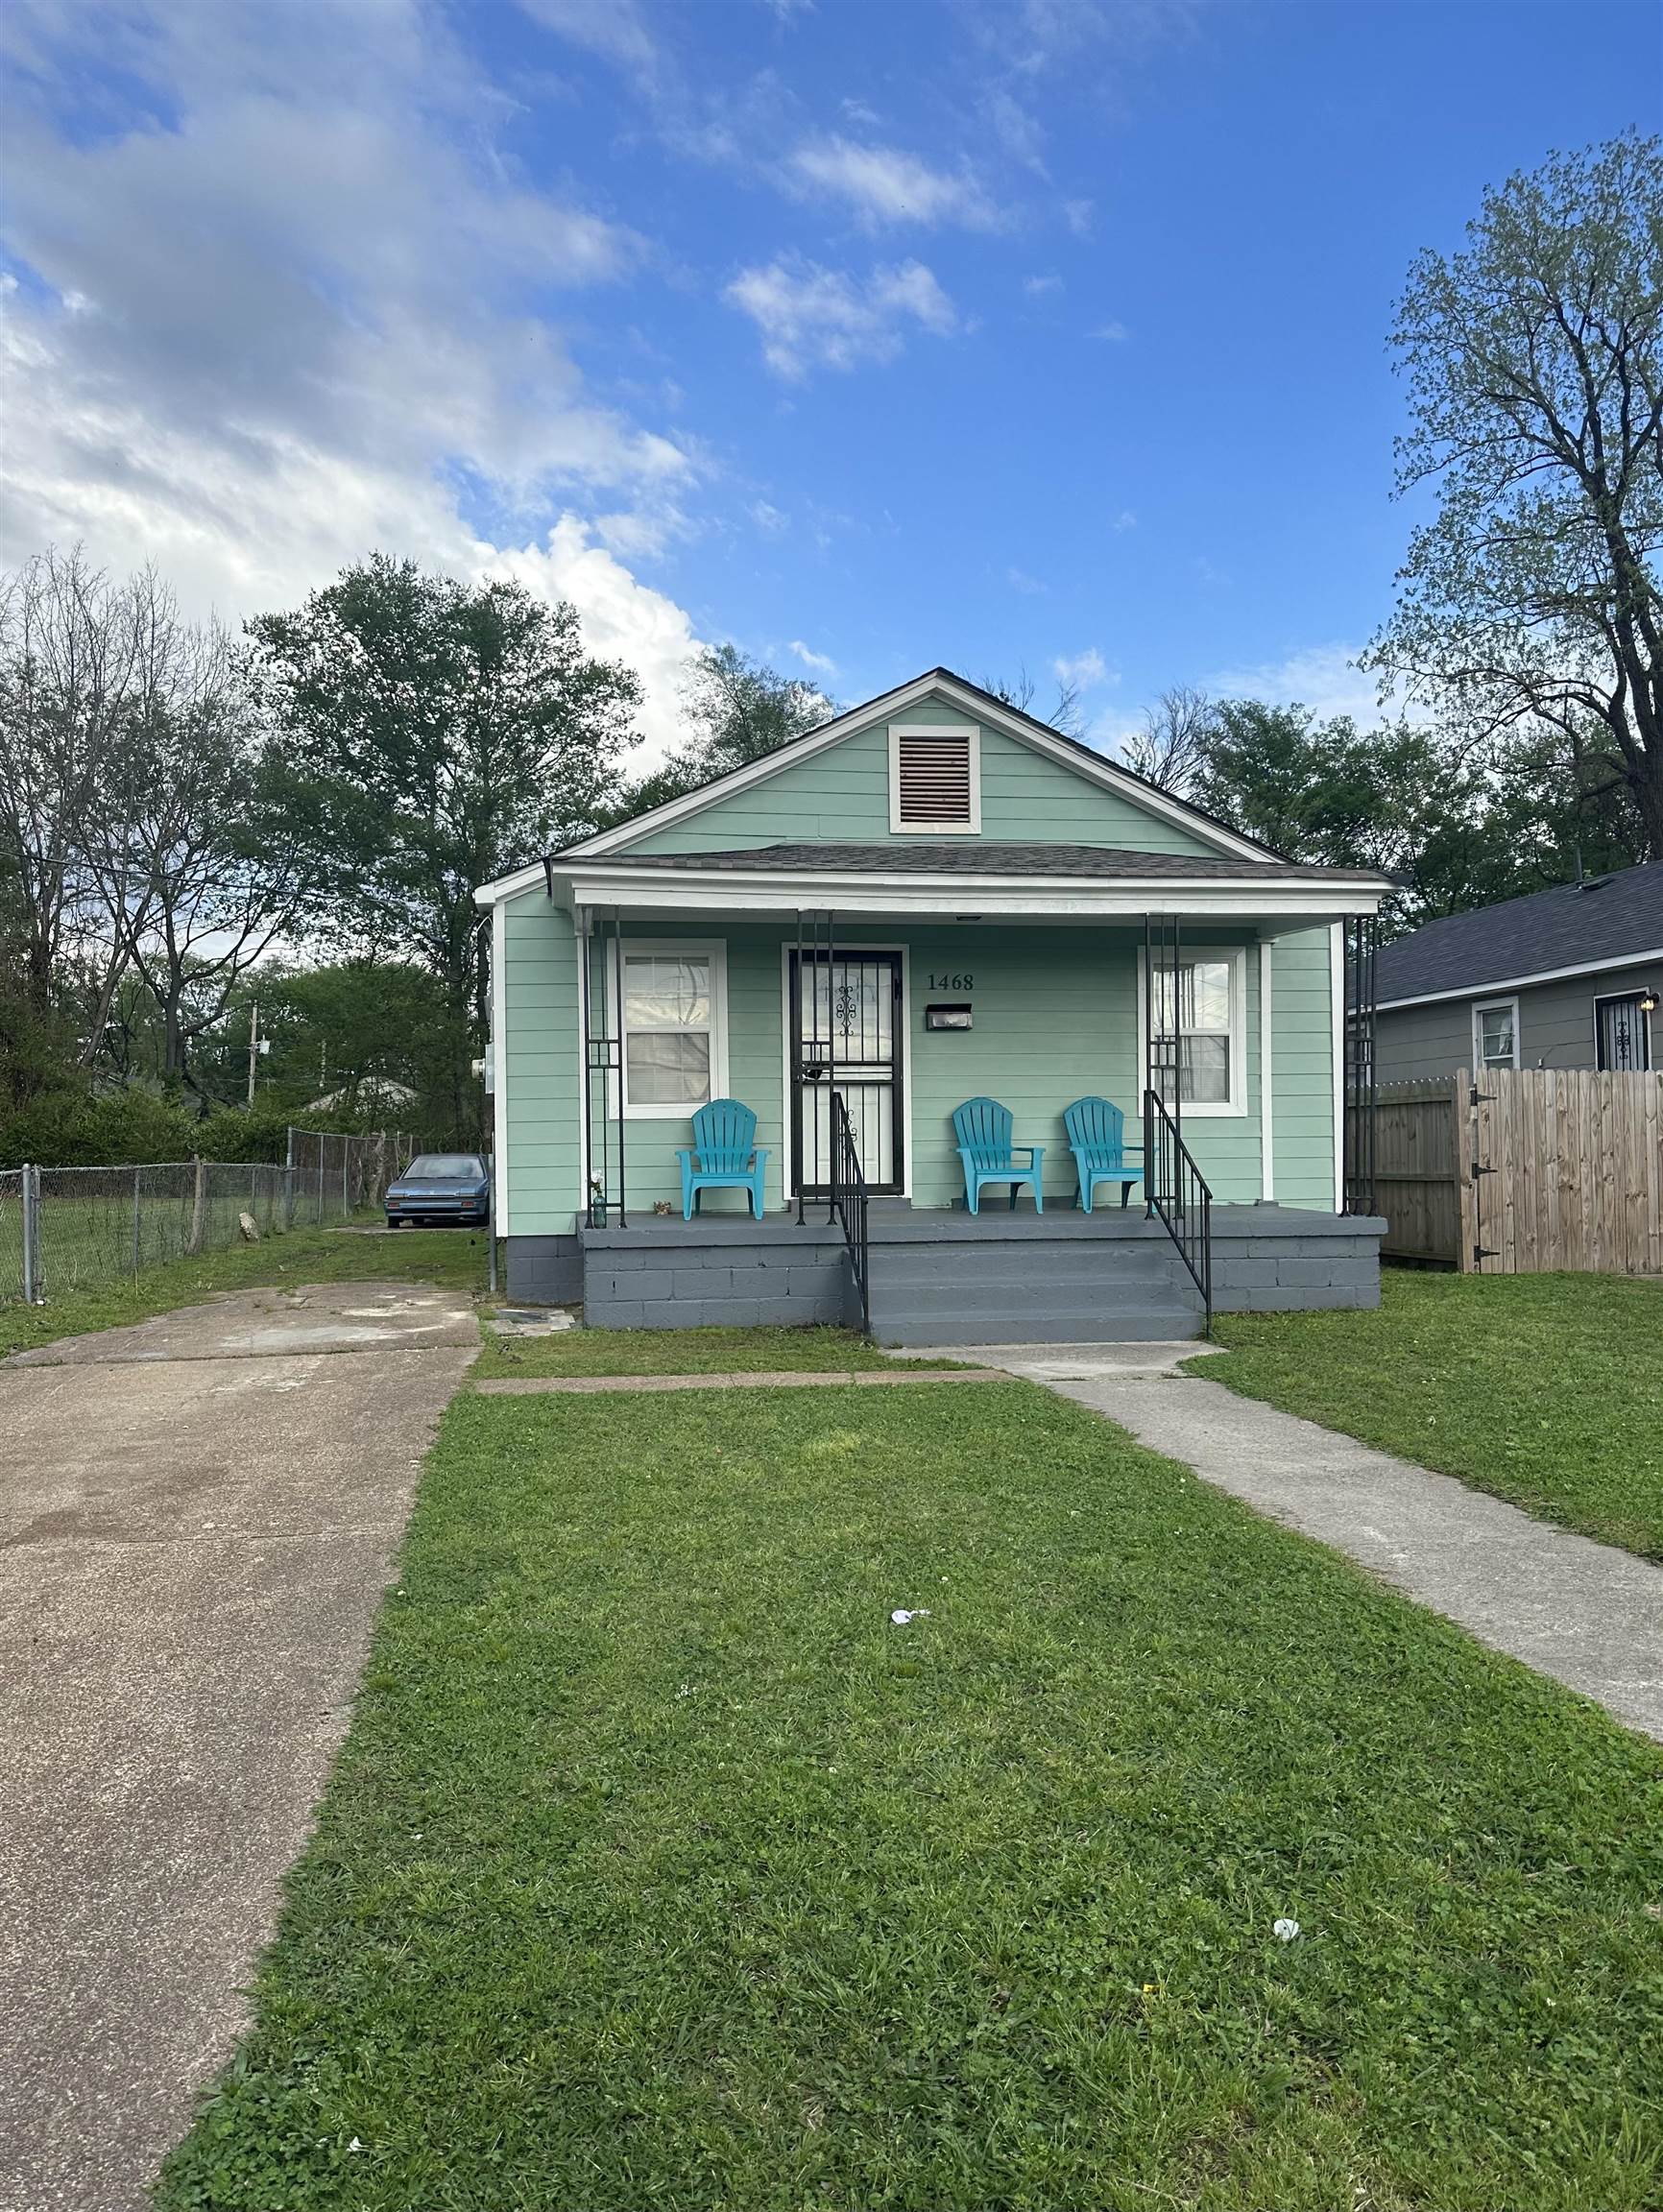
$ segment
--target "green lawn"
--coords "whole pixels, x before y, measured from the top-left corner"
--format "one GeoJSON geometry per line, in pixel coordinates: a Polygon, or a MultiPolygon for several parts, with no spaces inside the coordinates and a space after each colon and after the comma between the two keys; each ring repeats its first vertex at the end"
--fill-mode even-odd
{"type": "Polygon", "coordinates": [[[893,1361],[855,1331],[817,1326],[806,1328],[709,1327],[685,1330],[570,1330],[551,1336],[518,1337],[489,1331],[476,1371],[480,1377],[587,1376],[666,1374],[708,1372],[798,1372],[882,1368],[902,1364],[940,1366],[941,1362],[893,1361]]]}
{"type": "Polygon", "coordinates": [[[443,1284],[461,1289],[485,1290],[487,1256],[483,1233],[456,1231],[406,1231],[395,1236],[361,1235],[317,1228],[294,1231],[146,1270],[137,1277],[72,1292],[38,1306],[0,1305],[0,1357],[69,1335],[132,1324],[220,1292],[303,1282],[389,1281],[443,1284]]]}
{"type": "Polygon", "coordinates": [[[1504,1497],[1531,1513],[1663,1561],[1663,1285],[1597,1275],[1465,1277],[1386,1269],[1379,1311],[1221,1316],[1215,1333],[1231,1350],[1196,1365],[1207,1377],[1504,1497]]]}
{"type": "Polygon", "coordinates": [[[255,1991],[257,2026],[161,2183],[165,2211],[637,2212],[1637,2212],[1663,2200],[1663,1756],[1578,1701],[1032,1385],[543,1399],[458,1397],[435,1445],[345,1748],[255,1991]]]}

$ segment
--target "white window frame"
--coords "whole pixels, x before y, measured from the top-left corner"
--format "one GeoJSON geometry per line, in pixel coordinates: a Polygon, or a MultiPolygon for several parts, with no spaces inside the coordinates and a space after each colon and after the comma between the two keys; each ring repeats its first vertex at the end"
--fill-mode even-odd
{"type": "Polygon", "coordinates": [[[635,939],[625,936],[621,950],[627,1003],[627,967],[631,958],[657,955],[709,961],[711,979],[711,1099],[693,1103],[635,1101],[630,1098],[628,1085],[628,1039],[618,994],[618,977],[613,964],[608,962],[606,983],[611,1028],[619,1041],[619,1073],[609,1087],[609,1109],[615,1119],[620,1086],[624,1119],[687,1122],[707,1103],[729,1094],[726,943],[720,940],[635,939]]]}
{"type": "MultiPolygon", "coordinates": [[[[1181,947],[1179,966],[1204,961],[1223,961],[1229,966],[1229,1100],[1222,1102],[1181,1102],[1181,1118],[1246,1118],[1249,1113],[1246,1063],[1246,946],[1186,944],[1181,947]]],[[[1138,1054],[1141,1112],[1143,1075],[1148,1065],[1149,1014],[1146,980],[1141,956],[1138,965],[1138,1054]]]]}
{"type": "Polygon", "coordinates": [[[1486,1068],[1501,1067],[1503,1063],[1486,1061],[1482,1048],[1482,1019],[1485,1014],[1504,1009],[1510,1011],[1512,1019],[1512,1056],[1509,1065],[1516,1071],[1522,1065],[1522,1046],[1518,998],[1514,996],[1497,996],[1475,1001],[1471,1009],[1471,1038],[1473,1052],[1473,1070],[1475,1078],[1486,1068]]]}
{"type": "Polygon", "coordinates": [[[903,837],[979,834],[981,830],[980,731],[976,724],[906,722],[888,724],[890,827],[892,834],[903,837]],[[902,817],[900,752],[903,735],[921,737],[964,737],[967,741],[971,818],[966,822],[928,823],[905,820],[902,817]]]}

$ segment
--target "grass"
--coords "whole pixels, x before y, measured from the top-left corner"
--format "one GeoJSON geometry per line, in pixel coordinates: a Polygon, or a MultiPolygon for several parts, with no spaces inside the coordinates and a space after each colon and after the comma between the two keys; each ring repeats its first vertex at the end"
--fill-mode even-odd
{"type": "Polygon", "coordinates": [[[163,2212],[1635,2212],[1663,2199],[1663,1758],[1599,1714],[1061,1401],[1015,1383],[627,1398],[457,1398],[441,1428],[342,1757],[255,1989],[256,2026],[160,2182],[163,2212]]]}
{"type": "Polygon", "coordinates": [[[0,1357],[71,1335],[133,1324],[217,1293],[284,1284],[365,1281],[433,1283],[483,1292],[486,1279],[486,1251],[483,1233],[405,1231],[397,1236],[355,1235],[333,1229],[298,1229],[278,1236],[152,1268],[126,1280],[76,1290],[38,1306],[0,1305],[0,1357]]]}
{"type": "Polygon", "coordinates": [[[708,1327],[675,1331],[574,1329],[550,1336],[519,1337],[488,1332],[476,1373],[479,1377],[651,1375],[711,1372],[797,1372],[884,1368],[897,1364],[940,1366],[940,1362],[894,1361],[855,1331],[819,1326],[803,1328],[708,1327]]]}
{"type": "Polygon", "coordinates": [[[1230,1351],[1196,1367],[1207,1377],[1498,1495],[1534,1515],[1663,1561],[1663,1286],[1593,1274],[1475,1278],[1387,1269],[1379,1311],[1221,1316],[1215,1333],[1230,1351]]]}

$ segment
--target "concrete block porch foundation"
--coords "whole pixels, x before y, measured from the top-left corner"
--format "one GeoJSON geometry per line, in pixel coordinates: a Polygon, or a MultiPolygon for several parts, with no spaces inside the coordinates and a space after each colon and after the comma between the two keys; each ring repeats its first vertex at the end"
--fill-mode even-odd
{"type": "MultiPolygon", "coordinates": [[[[989,1207],[980,1213],[913,1210],[903,1200],[875,1200],[869,1217],[872,1334],[889,1344],[1140,1341],[1193,1338],[1202,1328],[1201,1300],[1163,1227],[1137,1207],[1047,1213],[989,1207]]],[[[826,1220],[822,1203],[800,1228],[793,1214],[755,1220],[721,1212],[688,1221],[651,1214],[564,1238],[507,1238],[508,1292],[516,1301],[582,1303],[590,1326],[668,1328],[712,1325],[853,1325],[859,1314],[841,1232],[826,1220]]],[[[1215,1310],[1219,1311],[1375,1307],[1379,1301],[1379,1245],[1386,1224],[1376,1216],[1338,1216],[1262,1204],[1213,1208],[1215,1310]]]]}

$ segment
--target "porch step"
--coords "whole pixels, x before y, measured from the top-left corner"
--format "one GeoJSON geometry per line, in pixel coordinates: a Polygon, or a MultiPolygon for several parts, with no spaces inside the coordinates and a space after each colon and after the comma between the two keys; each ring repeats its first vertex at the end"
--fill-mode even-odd
{"type": "Polygon", "coordinates": [[[916,1307],[904,1308],[904,1317],[886,1319],[875,1302],[872,1318],[872,1334],[880,1343],[904,1348],[914,1345],[1021,1342],[1064,1343],[1174,1341],[1197,1338],[1202,1332],[1199,1309],[1152,1307],[1118,1313],[1014,1306],[969,1314],[961,1310],[931,1318],[916,1307]]]}
{"type": "Polygon", "coordinates": [[[916,1218],[898,1235],[875,1223],[871,1243],[871,1323],[879,1341],[893,1343],[1034,1341],[1061,1342],[1169,1340],[1198,1336],[1203,1322],[1202,1300],[1164,1231],[1127,1224],[1121,1234],[1092,1235],[1086,1223],[1052,1238],[1030,1226],[1011,1236],[1008,1221],[982,1230],[955,1221],[945,1236],[931,1236],[916,1218]]]}

